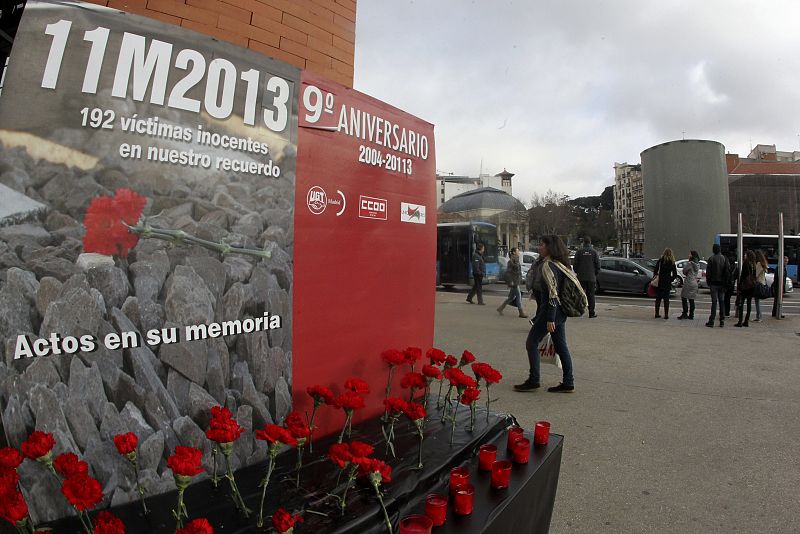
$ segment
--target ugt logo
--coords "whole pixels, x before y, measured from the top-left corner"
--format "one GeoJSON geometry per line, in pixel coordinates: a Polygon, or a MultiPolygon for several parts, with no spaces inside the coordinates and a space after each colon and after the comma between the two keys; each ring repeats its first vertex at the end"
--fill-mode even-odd
{"type": "Polygon", "coordinates": [[[307,193],[307,205],[309,209],[313,214],[318,215],[322,214],[325,210],[327,206],[327,196],[325,190],[318,186],[312,186],[307,193]]]}

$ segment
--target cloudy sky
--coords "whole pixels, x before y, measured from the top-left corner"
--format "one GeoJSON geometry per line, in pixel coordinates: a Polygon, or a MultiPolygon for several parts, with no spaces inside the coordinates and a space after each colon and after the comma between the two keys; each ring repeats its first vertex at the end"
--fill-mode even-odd
{"type": "Polygon", "coordinates": [[[432,122],[436,128],[437,169],[444,173],[478,175],[483,160],[483,172],[497,173],[505,167],[514,174],[514,195],[527,201],[533,193],[551,189],[574,196],[600,193],[605,186],[613,183],[613,162],[639,163],[641,150],[674,139],[712,139],[722,142],[730,153],[748,154],[751,144],[776,144],[779,150],[800,150],[800,4],[795,0],[766,2],[734,0],[675,1],[619,0],[596,2],[561,0],[550,2],[519,0],[358,0],[355,88],[432,122]]]}

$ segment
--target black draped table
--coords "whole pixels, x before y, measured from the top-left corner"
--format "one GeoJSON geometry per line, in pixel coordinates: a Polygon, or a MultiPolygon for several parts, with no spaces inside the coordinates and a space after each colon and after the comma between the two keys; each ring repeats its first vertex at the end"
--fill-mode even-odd
{"type": "MultiPolygon", "coordinates": [[[[555,499],[561,460],[563,437],[552,433],[547,446],[533,446],[529,464],[513,466],[509,489],[493,490],[490,485],[490,473],[479,471],[477,453],[481,444],[494,443],[498,448],[498,459],[511,459],[506,452],[507,428],[515,422],[513,417],[490,413],[488,421],[484,410],[478,410],[474,431],[468,432],[469,409],[461,406],[452,445],[450,441],[450,425],[431,415],[426,425],[423,453],[424,469],[416,470],[418,438],[412,424],[403,418],[395,426],[395,459],[387,452],[378,418],[354,426],[351,438],[375,445],[374,457],[385,460],[393,469],[391,482],[383,485],[384,499],[395,533],[401,518],[414,514],[424,514],[425,498],[429,493],[448,493],[450,469],[459,466],[469,467],[475,492],[474,512],[469,516],[455,516],[450,498],[446,525],[432,529],[434,533],[500,532],[535,533],[548,531],[555,499]]],[[[262,530],[255,526],[261,494],[258,484],[265,474],[266,464],[250,466],[235,472],[237,483],[247,505],[253,512],[248,522],[239,515],[229,495],[227,481],[223,478],[216,490],[209,479],[192,485],[186,490],[184,499],[191,519],[202,517],[208,519],[218,533],[247,533],[272,531],[270,516],[279,506],[303,515],[304,523],[296,526],[295,533],[379,533],[388,531],[373,488],[361,479],[348,492],[346,514],[340,514],[337,499],[329,493],[341,494],[344,482],[335,487],[339,470],[324,455],[338,435],[314,441],[313,454],[306,452],[298,489],[295,482],[296,451],[288,450],[278,456],[265,501],[265,524],[262,530]]],[[[129,533],[172,533],[176,525],[171,513],[178,497],[175,491],[147,498],[149,514],[144,516],[138,501],[111,508],[111,512],[123,520],[129,533]]],[[[56,534],[82,532],[77,518],[68,518],[49,525],[56,534]]]]}

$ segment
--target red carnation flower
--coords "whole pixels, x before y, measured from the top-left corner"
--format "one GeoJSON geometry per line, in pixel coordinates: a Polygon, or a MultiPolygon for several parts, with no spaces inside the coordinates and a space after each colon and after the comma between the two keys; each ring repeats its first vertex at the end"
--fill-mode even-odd
{"type": "Polygon", "coordinates": [[[327,457],[342,470],[353,460],[349,445],[345,443],[335,443],[330,446],[327,457]]]}
{"type": "Polygon", "coordinates": [[[350,441],[349,448],[350,452],[354,459],[359,458],[366,458],[374,452],[374,447],[366,443],[356,440],[350,441]]]}
{"type": "Polygon", "coordinates": [[[422,350],[417,347],[407,347],[404,351],[404,357],[406,362],[413,366],[417,361],[421,359],[422,355],[422,350]]]}
{"type": "Polygon", "coordinates": [[[310,435],[310,429],[298,412],[292,411],[284,418],[284,424],[298,443],[302,440],[307,440],[310,435]]]}
{"type": "Polygon", "coordinates": [[[425,378],[421,373],[417,372],[409,372],[402,378],[401,383],[401,387],[406,389],[411,388],[420,389],[424,389],[426,386],[426,382],[425,378]]]}
{"type": "Polygon", "coordinates": [[[16,470],[10,469],[12,470],[0,470],[0,503],[6,495],[9,495],[17,491],[17,485],[20,479],[16,470]]]}
{"type": "Polygon", "coordinates": [[[476,388],[472,387],[468,387],[461,396],[461,403],[465,405],[469,405],[474,402],[477,401],[480,396],[480,390],[476,388]]]}
{"type": "Polygon", "coordinates": [[[55,457],[53,463],[55,470],[63,476],[67,478],[80,475],[88,475],[88,463],[79,459],[75,454],[70,452],[61,454],[55,457]]]}
{"type": "Polygon", "coordinates": [[[454,356],[450,355],[448,355],[445,360],[445,368],[455,367],[458,363],[458,361],[454,356]]]}
{"type": "Polygon", "coordinates": [[[136,225],[147,202],[145,197],[141,196],[129,189],[119,189],[113,198],[109,197],[98,197],[94,198],[87,209],[84,224],[86,231],[84,238],[84,251],[126,257],[130,249],[134,248],[138,242],[138,236],[130,231],[126,225],[136,225]]]}
{"type": "Polygon", "coordinates": [[[335,396],[329,388],[319,385],[307,387],[307,392],[314,400],[316,405],[322,404],[323,402],[328,405],[335,405],[335,396]]]}
{"type": "Polygon", "coordinates": [[[461,357],[459,364],[460,367],[463,366],[470,364],[476,361],[476,359],[474,355],[469,351],[468,350],[464,350],[461,357]]]}
{"type": "Polygon", "coordinates": [[[24,456],[30,459],[37,460],[48,455],[52,450],[55,444],[55,443],[52,433],[44,433],[40,431],[34,431],[29,436],[21,445],[21,449],[24,456]]]}
{"type": "Polygon", "coordinates": [[[384,403],[386,412],[390,413],[399,413],[403,411],[407,402],[397,397],[389,397],[384,399],[384,403]]]}
{"type": "Polygon", "coordinates": [[[113,439],[115,445],[120,455],[126,456],[135,453],[138,445],[138,437],[133,433],[128,431],[128,433],[116,435],[113,439]]]}
{"type": "Polygon", "coordinates": [[[390,367],[395,366],[403,365],[406,361],[404,353],[395,349],[390,349],[380,354],[382,358],[390,367]]]}
{"type": "Polygon", "coordinates": [[[369,384],[365,381],[359,378],[351,378],[346,381],[344,385],[345,389],[352,391],[356,393],[364,395],[370,392],[369,384]]]}
{"type": "Polygon", "coordinates": [[[373,473],[380,474],[382,483],[387,483],[391,481],[391,474],[392,470],[390,466],[384,462],[380,460],[369,458],[364,458],[355,461],[359,467],[359,474],[363,476],[371,476],[373,473]]]}
{"type": "Polygon", "coordinates": [[[444,376],[449,380],[451,385],[459,389],[469,387],[477,387],[477,382],[472,378],[466,375],[464,372],[457,368],[453,368],[445,370],[444,376]]]}
{"type": "Polygon", "coordinates": [[[416,421],[420,419],[424,419],[426,415],[426,411],[424,407],[420,404],[413,402],[408,402],[404,408],[403,413],[412,421],[416,421]]]}
{"type": "Polygon", "coordinates": [[[62,484],[61,492],[75,509],[79,511],[84,511],[92,508],[101,502],[103,495],[102,488],[99,482],[92,477],[85,474],[79,474],[65,479],[62,484]]]}
{"type": "Polygon", "coordinates": [[[207,438],[220,444],[229,444],[235,442],[241,435],[246,430],[240,426],[237,421],[233,419],[232,413],[226,408],[217,406],[211,408],[211,419],[206,434],[207,438]]]}
{"type": "Polygon", "coordinates": [[[6,520],[16,526],[20,522],[26,520],[28,513],[28,508],[24,498],[20,492],[15,490],[4,496],[0,501],[0,517],[6,520]]]}
{"type": "Polygon", "coordinates": [[[201,467],[202,451],[196,448],[181,446],[176,446],[174,454],[169,457],[167,463],[175,476],[192,477],[202,472],[203,468],[201,467]]]}
{"type": "Polygon", "coordinates": [[[93,534],[125,534],[125,525],[120,519],[111,513],[105,510],[103,510],[97,514],[94,523],[94,527],[93,534]]]}
{"type": "Polygon", "coordinates": [[[422,374],[426,377],[432,379],[438,380],[442,379],[442,375],[441,370],[437,367],[433,365],[424,365],[422,369],[422,374]]]}
{"type": "Polygon", "coordinates": [[[336,404],[346,411],[350,411],[363,408],[365,407],[365,402],[363,397],[353,391],[347,390],[338,396],[336,400],[336,404]]]}
{"type": "Polygon", "coordinates": [[[16,449],[11,447],[0,448],[0,471],[5,470],[15,470],[22,462],[24,458],[20,452],[16,449]]]}
{"type": "Polygon", "coordinates": [[[204,518],[199,518],[191,521],[183,528],[175,530],[175,534],[213,534],[214,530],[208,520],[204,518]]]}
{"type": "Polygon", "coordinates": [[[298,522],[302,523],[303,519],[300,514],[293,515],[281,507],[275,511],[272,517],[272,523],[277,532],[284,534],[293,530],[294,525],[298,522]]]}
{"type": "Polygon", "coordinates": [[[278,425],[272,424],[268,424],[261,430],[256,430],[256,439],[269,442],[271,444],[280,443],[278,444],[295,445],[296,441],[289,430],[278,425]]]}
{"type": "Polygon", "coordinates": [[[426,354],[427,358],[431,361],[431,365],[440,365],[445,362],[446,358],[446,353],[440,349],[434,348],[430,348],[426,354]]]}

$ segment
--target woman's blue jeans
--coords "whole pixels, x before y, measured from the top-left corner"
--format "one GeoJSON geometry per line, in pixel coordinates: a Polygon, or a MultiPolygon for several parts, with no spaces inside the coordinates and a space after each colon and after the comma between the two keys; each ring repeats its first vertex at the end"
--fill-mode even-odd
{"type": "MultiPolygon", "coordinates": [[[[526,342],[526,350],[529,358],[530,370],[529,380],[534,383],[540,384],[540,356],[538,349],[540,343],[547,333],[547,321],[542,313],[530,330],[526,342]]],[[[562,384],[569,386],[574,386],[573,367],[571,356],[567,345],[565,328],[566,318],[556,323],[555,331],[551,335],[556,353],[559,355],[563,370],[563,377],[562,384]]]]}

